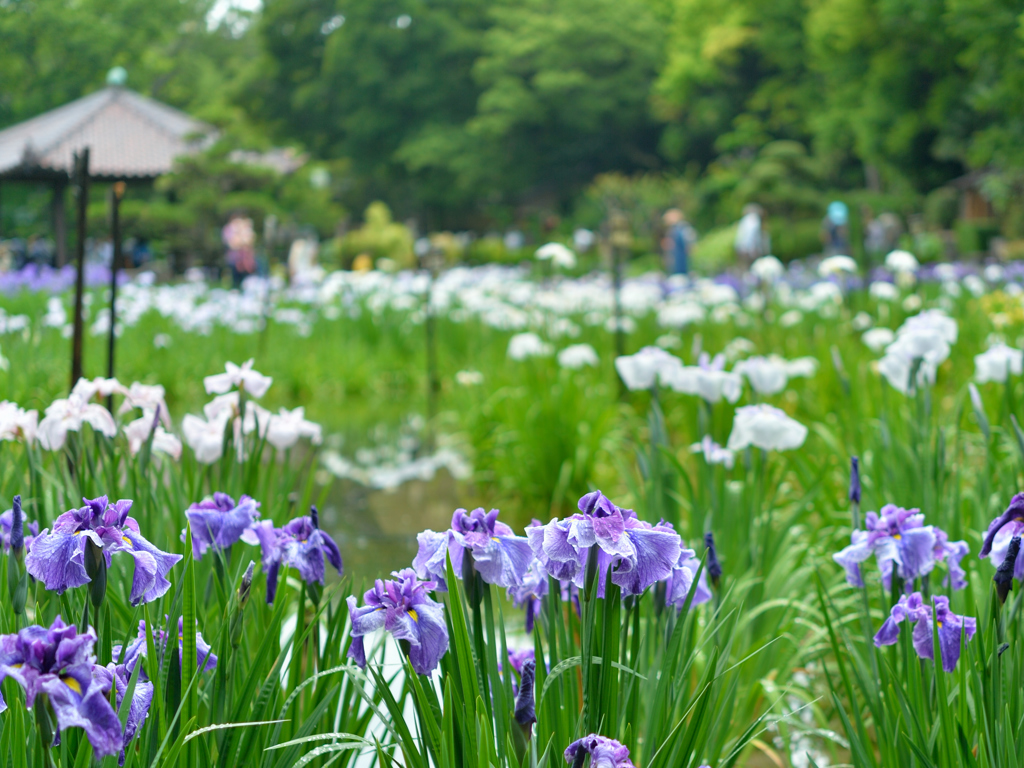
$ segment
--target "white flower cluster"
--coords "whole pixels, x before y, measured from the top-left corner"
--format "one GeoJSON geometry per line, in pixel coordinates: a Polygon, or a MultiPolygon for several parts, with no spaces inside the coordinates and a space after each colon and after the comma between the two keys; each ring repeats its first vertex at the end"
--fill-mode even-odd
{"type": "MultiPolygon", "coordinates": [[[[20,441],[30,445],[37,442],[44,450],[57,451],[65,446],[69,433],[78,432],[87,424],[97,433],[113,440],[121,431],[127,440],[131,454],[136,456],[148,443],[151,451],[179,460],[183,443],[174,433],[163,386],[135,382],[126,387],[114,378],[83,379],[76,383],[68,397],[56,399],[47,407],[41,421],[36,410],[25,410],[10,401],[0,401],[0,440],[20,441]],[[102,401],[115,397],[122,399],[115,415],[102,401]],[[127,418],[141,412],[136,418],[127,418]]],[[[224,373],[208,376],[204,381],[207,393],[217,395],[204,409],[204,417],[186,415],[182,423],[182,435],[200,463],[213,463],[221,458],[227,430],[231,424],[240,459],[244,456],[244,436],[256,432],[256,436],[279,450],[291,448],[303,437],[315,444],[321,443],[321,427],[305,419],[302,407],[273,414],[253,402],[265,394],[272,380],[253,369],[253,360],[239,366],[229,362],[224,373]],[[245,401],[245,417],[241,419],[240,404],[245,401]]]]}
{"type": "Polygon", "coordinates": [[[938,367],[949,357],[950,351],[958,336],[957,322],[939,309],[929,309],[906,319],[885,348],[885,353],[878,365],[879,373],[896,389],[904,394],[910,394],[919,387],[934,385],[938,367]]]}

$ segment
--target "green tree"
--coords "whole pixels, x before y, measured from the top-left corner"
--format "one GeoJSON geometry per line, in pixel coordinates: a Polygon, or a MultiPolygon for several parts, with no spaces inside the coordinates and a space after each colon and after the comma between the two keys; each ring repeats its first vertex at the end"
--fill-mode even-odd
{"type": "Polygon", "coordinates": [[[0,3],[0,127],[23,120],[77,98],[103,86],[109,68],[123,65],[129,72],[128,86],[209,120],[222,121],[232,115],[226,105],[226,83],[249,42],[245,37],[235,38],[225,29],[208,30],[205,18],[213,0],[77,0],[16,0],[0,3]]]}
{"type": "Polygon", "coordinates": [[[819,83],[819,104],[809,118],[818,150],[838,163],[851,154],[863,166],[864,176],[846,177],[846,183],[927,191],[962,172],[962,165],[942,150],[944,133],[962,117],[965,76],[957,61],[963,43],[949,30],[944,0],[819,0],[808,14],[806,27],[810,66],[819,83]]]}
{"type": "Polygon", "coordinates": [[[660,64],[663,39],[662,28],[651,6],[644,0],[507,0],[493,6],[493,25],[484,36],[482,54],[474,66],[475,79],[483,89],[475,114],[464,127],[465,143],[472,151],[462,154],[456,141],[415,145],[404,152],[411,164],[449,167],[465,189],[484,188],[504,195],[513,202],[526,196],[562,204],[601,171],[652,169],[663,164],[656,150],[660,128],[649,113],[650,86],[660,64]]]}
{"type": "Polygon", "coordinates": [[[414,165],[403,154],[409,146],[442,140],[459,132],[474,111],[479,90],[470,73],[479,51],[480,33],[486,25],[486,0],[344,0],[267,0],[258,30],[264,52],[240,95],[241,103],[279,138],[297,138],[321,157],[349,157],[360,182],[352,193],[364,199],[384,198],[405,208],[420,206],[443,208],[454,196],[451,175],[441,168],[414,165]]]}
{"type": "Polygon", "coordinates": [[[696,162],[702,169],[721,153],[754,149],[773,139],[808,140],[807,115],[815,105],[815,87],[807,78],[804,26],[807,4],[802,0],[779,0],[770,3],[759,0],[673,0],[666,58],[656,84],[657,113],[668,121],[662,151],[679,163],[696,162]]]}

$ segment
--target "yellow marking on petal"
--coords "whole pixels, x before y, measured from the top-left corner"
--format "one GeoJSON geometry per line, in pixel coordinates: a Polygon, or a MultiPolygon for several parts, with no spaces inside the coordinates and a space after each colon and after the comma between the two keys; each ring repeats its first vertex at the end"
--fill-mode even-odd
{"type": "Polygon", "coordinates": [[[123,535],[122,534],[122,541],[128,545],[131,549],[133,546],[132,542],[127,536],[123,535]]]}
{"type": "Polygon", "coordinates": [[[418,616],[417,612],[413,609],[409,609],[407,612],[410,617],[416,622],[418,623],[418,616]]]}
{"type": "Polygon", "coordinates": [[[24,666],[23,665],[22,663],[18,663],[16,664],[9,665],[14,669],[20,669],[24,666]]]}
{"type": "Polygon", "coordinates": [[[63,676],[59,679],[73,691],[79,695],[83,693],[79,682],[75,678],[68,676],[63,676]]]}
{"type": "Polygon", "coordinates": [[[498,537],[491,537],[493,542],[499,542],[500,544],[500,541],[498,537]]]}
{"type": "Polygon", "coordinates": [[[940,628],[942,628],[943,624],[942,620],[937,622],[937,627],[940,628]]]}
{"type": "Polygon", "coordinates": [[[893,538],[897,540],[901,540],[901,534],[897,533],[893,535],[893,538]]]}

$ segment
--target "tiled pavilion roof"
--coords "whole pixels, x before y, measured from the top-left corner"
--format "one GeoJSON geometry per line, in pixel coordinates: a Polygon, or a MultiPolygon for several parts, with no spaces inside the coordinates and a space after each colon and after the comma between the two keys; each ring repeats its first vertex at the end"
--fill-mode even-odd
{"type": "Polygon", "coordinates": [[[201,149],[213,134],[213,128],[180,111],[120,86],[109,86],[82,98],[0,131],[0,178],[23,179],[43,179],[69,176],[72,170],[74,152],[90,147],[90,176],[94,178],[125,179],[153,178],[171,170],[174,158],[201,149]]]}

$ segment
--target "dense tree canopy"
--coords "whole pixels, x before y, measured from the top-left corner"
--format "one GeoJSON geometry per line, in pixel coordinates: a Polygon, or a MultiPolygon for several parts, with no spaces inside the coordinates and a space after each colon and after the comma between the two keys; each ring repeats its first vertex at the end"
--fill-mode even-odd
{"type": "Polygon", "coordinates": [[[217,123],[240,145],[294,145],[322,161],[346,162],[346,178],[332,187],[349,210],[361,210],[373,199],[386,199],[398,217],[416,216],[429,226],[487,226],[533,209],[565,210],[598,174],[646,172],[734,179],[725,198],[733,208],[744,194],[778,195],[786,184],[738,178],[756,167],[796,174],[790,184],[802,189],[784,205],[806,210],[807,186],[923,194],[974,168],[995,169],[1011,194],[1024,176],[1024,8],[1022,0],[583,0],[266,0],[261,13],[213,28],[206,22],[213,0],[5,0],[0,9],[0,126],[28,117],[102,86],[104,73],[115,64],[127,67],[131,86],[217,123]]]}

